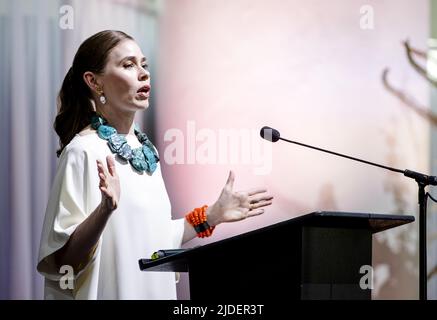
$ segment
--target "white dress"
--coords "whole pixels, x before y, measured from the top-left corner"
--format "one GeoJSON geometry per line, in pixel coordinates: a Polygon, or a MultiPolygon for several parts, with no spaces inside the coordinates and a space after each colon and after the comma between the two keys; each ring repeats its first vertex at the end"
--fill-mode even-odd
{"type": "MultiPolygon", "coordinates": [[[[47,257],[64,246],[78,225],[92,213],[101,201],[101,196],[96,159],[100,159],[106,166],[106,156],[112,154],[105,140],[99,138],[95,131],[88,130],[88,134],[75,136],[62,152],[47,207],[41,240],[37,269],[45,278],[45,299],[176,299],[175,274],[170,272],[150,272],[140,271],[138,262],[139,258],[148,258],[154,252],[160,249],[179,248],[182,242],[184,223],[183,219],[171,220],[171,206],[162,176],[159,162],[156,170],[151,176],[145,172],[141,174],[137,173],[129,163],[121,163],[115,158],[116,170],[119,176],[121,189],[119,205],[109,219],[90,262],[74,278],[73,289],[65,288],[65,270],[57,270],[52,260],[47,257]]],[[[141,146],[135,135],[125,135],[129,144],[132,148],[141,146]]]]}

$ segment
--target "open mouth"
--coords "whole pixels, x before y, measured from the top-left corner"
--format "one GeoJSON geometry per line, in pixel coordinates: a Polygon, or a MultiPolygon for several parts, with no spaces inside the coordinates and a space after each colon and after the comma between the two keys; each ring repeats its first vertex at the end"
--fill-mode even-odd
{"type": "Polygon", "coordinates": [[[136,92],[139,93],[143,93],[148,94],[150,90],[150,86],[147,85],[142,87],[136,92]]]}
{"type": "Polygon", "coordinates": [[[139,94],[139,96],[143,98],[147,98],[149,97],[150,87],[151,86],[146,85],[142,87],[137,91],[137,94],[139,94]]]}

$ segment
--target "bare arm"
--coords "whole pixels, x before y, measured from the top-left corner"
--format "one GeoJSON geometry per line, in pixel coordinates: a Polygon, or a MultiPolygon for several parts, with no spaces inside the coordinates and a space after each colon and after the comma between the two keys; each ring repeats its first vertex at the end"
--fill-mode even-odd
{"type": "Polygon", "coordinates": [[[84,267],[91,257],[96,246],[109,218],[118,205],[120,194],[119,178],[115,170],[115,165],[112,157],[108,155],[107,160],[108,171],[101,162],[97,160],[97,165],[100,181],[99,187],[102,194],[102,201],[92,213],[78,226],[64,246],[53,255],[58,266],[69,265],[77,272],[84,267]]]}
{"type": "Polygon", "coordinates": [[[101,203],[76,229],[70,237],[67,243],[59,250],[55,254],[55,261],[58,266],[69,265],[77,272],[86,264],[91,257],[93,251],[96,246],[101,235],[112,212],[111,210],[101,203]]]}

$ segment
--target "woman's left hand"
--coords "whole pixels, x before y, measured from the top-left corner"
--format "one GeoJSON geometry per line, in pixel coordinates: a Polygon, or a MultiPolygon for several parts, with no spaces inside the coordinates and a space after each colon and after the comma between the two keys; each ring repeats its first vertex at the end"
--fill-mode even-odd
{"type": "Polygon", "coordinates": [[[273,196],[263,194],[267,192],[267,190],[263,188],[259,188],[246,191],[241,191],[239,192],[233,191],[233,185],[235,178],[233,171],[230,171],[228,179],[217,201],[207,209],[207,221],[211,227],[223,222],[232,222],[241,220],[264,213],[263,207],[271,205],[272,203],[273,196]]]}

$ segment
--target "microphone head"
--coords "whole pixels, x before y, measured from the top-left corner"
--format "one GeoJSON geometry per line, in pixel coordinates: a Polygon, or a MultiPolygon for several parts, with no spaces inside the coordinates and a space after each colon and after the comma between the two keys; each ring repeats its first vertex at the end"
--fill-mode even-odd
{"type": "Polygon", "coordinates": [[[280,135],[279,131],[270,127],[266,126],[265,126],[260,130],[260,134],[262,138],[272,142],[276,142],[280,139],[280,135]]]}

